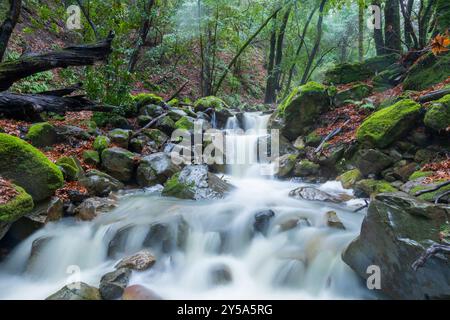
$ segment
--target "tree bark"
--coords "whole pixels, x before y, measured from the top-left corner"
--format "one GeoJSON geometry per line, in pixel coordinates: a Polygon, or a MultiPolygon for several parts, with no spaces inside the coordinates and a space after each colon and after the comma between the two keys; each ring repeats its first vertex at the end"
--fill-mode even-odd
{"type": "Polygon", "coordinates": [[[271,33],[270,42],[269,56],[268,60],[267,77],[265,93],[265,98],[264,103],[273,103],[274,99],[275,85],[275,75],[274,68],[275,64],[276,48],[276,41],[277,43],[276,36],[277,32],[276,21],[277,15],[275,15],[272,29],[271,33]]]}
{"type": "Polygon", "coordinates": [[[401,36],[400,25],[399,0],[387,0],[384,11],[385,19],[385,49],[388,54],[393,52],[400,53],[401,51],[401,43],[400,34],[401,36]]]}
{"type": "Polygon", "coordinates": [[[22,57],[17,60],[0,64],[0,92],[9,89],[14,82],[27,77],[33,74],[57,68],[65,68],[71,66],[77,66],[92,65],[96,62],[106,60],[111,51],[111,44],[114,36],[111,32],[107,39],[91,45],[81,45],[68,47],[60,50],[42,54],[22,57]]]}
{"type": "Polygon", "coordinates": [[[100,37],[96,26],[92,20],[91,19],[88,11],[84,6],[82,0],[76,0],[78,5],[80,8],[87,21],[94,33],[96,40],[100,39],[100,37]]]}
{"type": "Polygon", "coordinates": [[[365,8],[364,4],[364,0],[359,0],[358,3],[358,57],[360,62],[362,62],[364,58],[364,12],[365,8]]]}
{"type": "Polygon", "coordinates": [[[301,84],[304,84],[308,78],[309,77],[309,73],[316,55],[319,50],[319,48],[322,36],[323,13],[323,12],[327,0],[322,0],[319,7],[319,18],[317,24],[317,35],[316,37],[314,46],[312,50],[302,77],[301,84]]]}
{"type": "MultiPolygon", "coordinates": [[[[373,32],[373,36],[375,44],[376,50],[377,55],[383,55],[385,52],[385,47],[382,29],[382,25],[381,25],[380,24],[380,28],[375,28],[373,32]]],[[[377,6],[381,7],[381,1],[379,0],[373,0],[371,4],[377,6]]],[[[380,19],[380,23],[382,24],[382,21],[381,16],[380,19]]]]}
{"type": "Polygon", "coordinates": [[[0,62],[2,61],[11,35],[19,19],[22,6],[22,0],[9,0],[10,6],[9,12],[8,12],[5,20],[0,27],[0,62]]]}
{"type": "Polygon", "coordinates": [[[414,3],[414,0],[408,0],[408,1],[405,8],[405,6],[403,0],[400,0],[400,6],[401,10],[404,20],[404,33],[405,43],[409,50],[411,48],[411,44],[414,48],[418,48],[418,40],[413,27],[411,20],[411,15],[414,3]]]}
{"type": "Polygon", "coordinates": [[[436,1],[434,0],[429,0],[426,6],[424,6],[424,1],[426,0],[421,0],[419,14],[419,44],[420,48],[424,48],[427,45],[428,41],[428,30],[431,17],[432,13],[432,8],[436,1]]]}

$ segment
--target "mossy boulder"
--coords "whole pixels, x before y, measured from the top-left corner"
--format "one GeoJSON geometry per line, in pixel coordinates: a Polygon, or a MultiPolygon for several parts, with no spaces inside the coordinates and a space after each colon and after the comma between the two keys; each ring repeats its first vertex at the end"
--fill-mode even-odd
{"type": "MultiPolygon", "coordinates": [[[[443,187],[438,190],[430,192],[428,192],[418,196],[418,198],[425,201],[432,202],[434,203],[435,199],[440,195],[450,191],[450,185],[448,185],[443,187]]],[[[433,183],[427,184],[421,183],[411,189],[409,193],[414,196],[417,192],[431,189],[435,187],[439,184],[447,181],[443,180],[438,180],[433,183]]]]}
{"type": "Polygon", "coordinates": [[[370,86],[366,84],[362,83],[358,83],[348,89],[341,91],[336,94],[334,98],[335,104],[339,106],[344,104],[347,101],[359,101],[368,96],[371,94],[373,88],[370,86]]]}
{"type": "Polygon", "coordinates": [[[210,108],[217,112],[221,112],[223,109],[227,109],[227,106],[225,102],[221,99],[217,97],[213,96],[207,96],[209,97],[204,97],[197,100],[194,104],[194,108],[195,112],[199,111],[203,112],[210,108]]]}
{"type": "Polygon", "coordinates": [[[144,157],[140,163],[139,167],[137,169],[137,173],[136,175],[138,184],[143,187],[149,187],[158,184],[158,183],[163,184],[176,173],[182,169],[175,164],[174,164],[170,156],[170,154],[161,152],[144,157]]]}
{"type": "Polygon", "coordinates": [[[308,160],[304,159],[296,163],[294,169],[294,175],[299,177],[303,177],[314,176],[318,174],[321,166],[308,160]]]}
{"type": "Polygon", "coordinates": [[[193,131],[194,129],[195,118],[194,120],[193,118],[186,116],[182,116],[175,124],[175,128],[180,130],[193,131]]]}
{"type": "Polygon", "coordinates": [[[432,105],[427,111],[425,115],[424,122],[426,126],[438,132],[444,130],[450,126],[450,93],[439,100],[432,104],[432,105]]]}
{"type": "Polygon", "coordinates": [[[164,103],[164,99],[161,97],[155,94],[151,93],[141,93],[136,95],[132,96],[133,101],[137,104],[138,108],[145,105],[149,105],[151,104],[156,105],[160,105],[164,103]]]}
{"type": "Polygon", "coordinates": [[[396,192],[399,191],[386,181],[382,180],[366,179],[358,181],[355,185],[355,195],[359,197],[362,196],[374,196],[374,195],[382,193],[396,192]]]}
{"type": "Polygon", "coordinates": [[[129,151],[122,148],[115,147],[113,148],[108,148],[103,151],[101,156],[102,160],[102,164],[108,174],[119,180],[123,182],[129,182],[133,178],[135,166],[135,154],[129,151]]]}
{"type": "Polygon", "coordinates": [[[94,150],[85,150],[83,153],[83,159],[85,163],[92,165],[98,165],[100,162],[100,156],[98,152],[94,150]]]}
{"type": "Polygon", "coordinates": [[[94,112],[93,116],[92,117],[92,121],[99,127],[104,127],[108,126],[118,128],[128,129],[130,128],[130,124],[128,120],[123,116],[113,112],[112,113],[102,112],[94,112]]]}
{"type": "Polygon", "coordinates": [[[108,136],[113,144],[114,144],[119,147],[126,149],[128,148],[129,140],[131,132],[130,130],[126,130],[118,128],[116,128],[108,132],[108,136]]]}
{"type": "Polygon", "coordinates": [[[140,115],[139,117],[138,115],[137,121],[139,126],[142,127],[143,127],[152,121],[153,118],[151,116],[145,115],[140,115]]]}
{"type": "Polygon", "coordinates": [[[337,180],[341,182],[344,188],[349,189],[353,188],[357,182],[363,179],[363,176],[361,172],[357,169],[353,169],[348,171],[337,177],[337,180]]]}
{"type": "Polygon", "coordinates": [[[0,204],[0,222],[13,222],[15,221],[24,215],[31,212],[34,206],[33,200],[31,196],[24,189],[18,186],[13,185],[14,189],[19,193],[15,197],[11,199],[7,202],[3,204],[0,204]]]}
{"type": "Polygon", "coordinates": [[[403,75],[406,71],[405,67],[404,67],[399,63],[395,63],[389,67],[385,70],[379,73],[373,77],[373,81],[374,91],[381,92],[388,89],[392,88],[400,83],[403,75]]]}
{"type": "Polygon", "coordinates": [[[320,84],[315,82],[309,82],[306,84],[295,88],[292,92],[278,107],[276,115],[277,119],[271,119],[271,127],[276,128],[275,122],[279,122],[279,126],[283,135],[292,141],[300,135],[304,135],[310,132],[312,128],[321,114],[329,110],[330,106],[330,100],[326,86],[320,84]]]}
{"type": "Polygon", "coordinates": [[[175,123],[169,116],[165,116],[159,119],[158,119],[155,125],[156,128],[168,135],[171,135],[174,130],[176,129],[175,123]]]}
{"type": "Polygon", "coordinates": [[[450,54],[447,53],[436,56],[430,52],[418,60],[409,70],[407,75],[403,83],[403,88],[406,90],[423,90],[443,81],[448,78],[450,67],[450,54]]]}
{"type": "Polygon", "coordinates": [[[405,135],[415,124],[419,117],[421,112],[421,108],[420,104],[408,99],[399,102],[391,106],[378,111],[373,114],[364,121],[357,132],[357,140],[361,143],[381,148],[385,148],[398,139],[405,135]]]}
{"type": "Polygon", "coordinates": [[[104,150],[108,148],[111,142],[111,140],[106,136],[97,136],[94,142],[93,146],[94,150],[100,153],[104,150]]]}
{"type": "Polygon", "coordinates": [[[357,81],[361,81],[365,80],[369,78],[373,75],[382,71],[386,69],[398,60],[400,56],[397,54],[389,54],[387,55],[383,55],[370,58],[361,63],[346,63],[337,65],[325,73],[325,83],[344,84],[349,83],[357,81]]]}
{"type": "Polygon", "coordinates": [[[318,147],[323,139],[323,137],[319,135],[314,131],[313,131],[305,137],[305,143],[307,146],[318,147]]]}
{"type": "Polygon", "coordinates": [[[78,164],[74,158],[72,157],[65,157],[67,156],[60,158],[56,163],[56,165],[60,167],[63,173],[66,180],[73,181],[78,179],[80,173],[80,169],[78,164]]]}
{"type": "Polygon", "coordinates": [[[39,151],[28,143],[18,138],[5,134],[0,134],[0,175],[11,180],[16,184],[22,187],[33,197],[34,201],[41,201],[51,196],[55,191],[63,186],[63,175],[56,165],[54,164],[39,151]]]}
{"type": "Polygon", "coordinates": [[[276,162],[276,167],[275,174],[276,176],[281,178],[286,177],[291,173],[295,166],[295,162],[296,162],[298,156],[295,154],[288,154],[281,156],[275,160],[276,162]]]}
{"type": "Polygon", "coordinates": [[[412,181],[426,177],[430,176],[434,173],[431,171],[415,171],[415,172],[411,174],[408,180],[411,181],[412,181]]]}
{"type": "Polygon", "coordinates": [[[52,125],[47,122],[38,123],[31,126],[26,136],[26,138],[33,146],[38,147],[44,147],[54,145],[57,141],[57,133],[53,125],[52,125]]]}
{"type": "Polygon", "coordinates": [[[178,173],[174,175],[169,179],[168,179],[164,186],[164,188],[162,192],[162,195],[166,196],[175,197],[181,199],[193,199],[194,195],[194,184],[192,183],[188,184],[179,180],[179,173],[178,173]]]}

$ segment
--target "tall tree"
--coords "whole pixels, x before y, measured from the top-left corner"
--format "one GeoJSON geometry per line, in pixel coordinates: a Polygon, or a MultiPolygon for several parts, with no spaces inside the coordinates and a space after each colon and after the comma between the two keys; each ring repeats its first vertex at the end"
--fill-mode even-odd
{"type": "Polygon", "coordinates": [[[402,14],[404,21],[404,34],[405,44],[409,50],[410,49],[412,45],[414,48],[418,48],[418,40],[413,27],[411,19],[412,10],[414,5],[414,0],[407,0],[406,6],[403,0],[400,0],[400,6],[402,14]]]}
{"type": "MultiPolygon", "coordinates": [[[[379,19],[380,26],[375,25],[375,27],[373,31],[373,36],[375,44],[376,50],[377,55],[381,55],[385,53],[385,47],[382,29],[382,24],[381,9],[380,10],[380,16],[378,17],[373,18],[375,19],[379,19]]],[[[381,0],[372,0],[371,4],[376,7],[381,8],[381,4],[381,0]]]]}
{"type": "Polygon", "coordinates": [[[399,0],[386,0],[384,12],[385,20],[385,29],[384,27],[385,35],[385,49],[387,53],[396,52],[398,53],[401,52],[401,38],[400,19],[400,15],[399,0]]]}
{"type": "Polygon", "coordinates": [[[9,41],[11,35],[19,19],[21,11],[22,5],[22,0],[9,0],[10,6],[9,10],[3,23],[0,27],[0,62],[2,61],[9,41]]]}
{"type": "Polygon", "coordinates": [[[364,55],[364,19],[365,1],[363,0],[359,0],[358,3],[358,57],[360,62],[363,61],[364,55]]]}

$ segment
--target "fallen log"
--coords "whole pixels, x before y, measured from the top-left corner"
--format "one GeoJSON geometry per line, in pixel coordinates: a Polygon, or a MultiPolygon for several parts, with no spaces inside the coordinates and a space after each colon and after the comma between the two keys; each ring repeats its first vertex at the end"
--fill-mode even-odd
{"type": "Polygon", "coordinates": [[[444,89],[433,91],[429,93],[423,95],[418,98],[418,102],[420,103],[424,103],[432,101],[437,100],[448,94],[450,94],[450,88],[448,89],[444,89]]]}
{"type": "Polygon", "coordinates": [[[40,72],[46,71],[57,68],[65,68],[71,66],[78,66],[93,65],[96,61],[105,61],[111,51],[111,44],[114,37],[112,32],[106,39],[97,43],[89,45],[80,45],[67,47],[63,49],[42,54],[36,55],[24,56],[14,61],[7,62],[0,64],[0,91],[4,91],[10,88],[14,82],[40,72]]]}
{"type": "Polygon", "coordinates": [[[40,119],[39,113],[44,112],[50,112],[63,115],[65,112],[72,111],[104,111],[102,112],[112,111],[116,108],[112,106],[101,106],[89,100],[82,95],[65,97],[55,95],[37,94],[20,94],[5,92],[0,93],[0,114],[2,114],[9,118],[22,119],[40,119]]]}

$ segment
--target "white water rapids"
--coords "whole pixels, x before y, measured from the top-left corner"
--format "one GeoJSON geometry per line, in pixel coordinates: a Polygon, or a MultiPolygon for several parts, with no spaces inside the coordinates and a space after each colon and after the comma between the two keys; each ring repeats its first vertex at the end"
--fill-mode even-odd
{"type": "MultiPolygon", "coordinates": [[[[237,188],[223,200],[188,201],[162,197],[150,189],[125,196],[120,199],[119,207],[112,212],[103,214],[91,222],[80,222],[70,218],[46,226],[19,244],[0,266],[0,299],[43,299],[76,279],[98,287],[101,276],[113,270],[115,265],[121,258],[135,253],[148,245],[158,260],[155,266],[146,272],[133,272],[130,284],[139,284],[147,287],[165,299],[362,299],[373,297],[353,272],[341,259],[341,253],[348,243],[358,235],[363,217],[363,213],[353,213],[355,201],[338,205],[292,199],[288,195],[289,191],[303,184],[298,182],[280,181],[258,175],[258,164],[244,166],[233,166],[227,179],[237,188]],[[269,209],[276,213],[269,226],[267,236],[252,231],[256,212],[269,209]],[[335,210],[347,230],[332,229],[326,225],[325,212],[335,210]],[[307,218],[309,225],[302,219],[294,229],[283,231],[281,225],[298,218],[307,218]],[[46,239],[33,259],[29,260],[32,244],[37,239],[46,239]],[[73,278],[70,273],[74,265],[81,270],[80,278],[73,278]],[[163,240],[153,241],[148,231],[163,235],[163,240]]],[[[267,117],[254,114],[245,114],[244,120],[246,128],[265,128],[267,117]]],[[[237,136],[233,138],[240,147],[247,145],[250,149],[255,143],[257,136],[237,136]]],[[[316,187],[331,193],[344,191],[339,182],[329,182],[316,187]]],[[[237,126],[235,119],[229,121],[228,127],[237,126]]]]}

